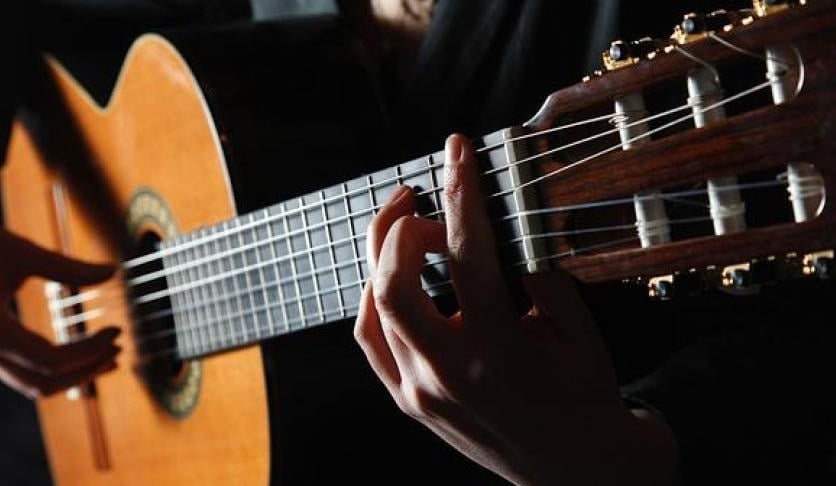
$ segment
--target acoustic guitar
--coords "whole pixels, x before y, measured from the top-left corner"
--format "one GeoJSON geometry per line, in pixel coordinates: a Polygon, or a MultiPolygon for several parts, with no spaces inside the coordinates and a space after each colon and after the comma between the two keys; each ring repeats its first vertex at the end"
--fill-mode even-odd
{"type": "MultiPolygon", "coordinates": [[[[280,182],[257,174],[253,160],[270,153],[300,167],[365,150],[356,144],[380,122],[362,63],[339,63],[357,56],[329,56],[327,68],[303,65],[331,34],[303,39],[306,50],[271,54],[293,68],[273,78],[247,65],[248,59],[265,53],[242,48],[235,37],[185,38],[145,35],[131,47],[110,102],[99,107],[60,63],[47,59],[43,94],[37,114],[16,121],[3,178],[3,202],[9,229],[49,248],[89,260],[122,262],[111,282],[80,290],[32,278],[17,296],[22,320],[57,342],[67,342],[114,322],[125,328],[118,370],[37,404],[54,479],[61,484],[263,484],[281,477],[271,459],[270,421],[276,412],[268,401],[258,342],[353,318],[367,273],[364,232],[370,218],[397,185],[408,184],[418,193],[423,216],[444,219],[442,153],[438,152],[263,207],[259,198],[280,182]],[[285,126],[259,126],[263,114],[278,107],[256,103],[251,84],[268,80],[300,95],[308,109],[285,117],[285,126]]],[[[743,294],[780,279],[830,277],[835,240],[834,213],[825,196],[836,189],[834,124],[836,120],[836,1],[778,2],[757,0],[751,10],[687,15],[670,38],[614,43],[604,55],[604,68],[573,86],[552,94],[531,121],[478,138],[486,205],[494,222],[497,246],[509,276],[560,268],[588,283],[616,281],[648,291],[648,298],[671,299],[715,288],[743,294]]],[[[444,255],[427,255],[424,288],[439,299],[452,294],[444,255]]]]}

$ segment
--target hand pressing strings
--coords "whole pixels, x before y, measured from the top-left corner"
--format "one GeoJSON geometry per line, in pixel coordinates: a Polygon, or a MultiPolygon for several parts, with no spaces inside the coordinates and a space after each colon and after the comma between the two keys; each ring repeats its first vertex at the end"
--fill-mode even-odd
{"type": "Polygon", "coordinates": [[[629,410],[620,399],[610,359],[597,330],[572,281],[564,272],[527,276],[522,283],[533,305],[528,314],[517,316],[499,264],[490,222],[484,209],[474,151],[463,136],[451,136],[446,146],[446,224],[413,216],[416,207],[411,190],[402,187],[372,221],[367,242],[371,279],[363,294],[354,334],[372,367],[400,409],[415,418],[472,460],[518,484],[663,484],[673,478],[677,447],[667,427],[642,410],[629,410]],[[449,318],[440,313],[420,285],[425,253],[447,253],[460,311],[449,318]]]}
{"type": "Polygon", "coordinates": [[[71,285],[80,286],[102,282],[113,274],[112,266],[84,263],[41,248],[24,239],[0,229],[0,252],[5,268],[0,269],[0,347],[0,379],[12,388],[31,398],[49,395],[88,380],[97,375],[115,369],[115,358],[120,348],[113,343],[121,331],[113,327],[105,328],[88,338],[64,345],[55,345],[39,335],[27,330],[12,312],[11,305],[15,293],[28,277],[37,276],[71,285]]]}

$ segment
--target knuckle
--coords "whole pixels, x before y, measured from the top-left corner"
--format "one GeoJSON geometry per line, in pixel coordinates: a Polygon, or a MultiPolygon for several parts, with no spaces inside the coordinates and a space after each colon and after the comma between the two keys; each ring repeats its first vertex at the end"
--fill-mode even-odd
{"type": "Polygon", "coordinates": [[[362,320],[358,319],[355,323],[353,331],[353,336],[356,342],[360,344],[361,346],[371,341],[370,340],[368,324],[362,320]]]}
{"type": "Polygon", "coordinates": [[[375,282],[374,289],[374,297],[375,305],[380,312],[388,314],[399,314],[408,304],[406,295],[397,283],[396,271],[387,270],[389,271],[381,271],[375,282]]]}
{"type": "Polygon", "coordinates": [[[441,400],[434,394],[425,388],[417,385],[410,384],[403,386],[401,392],[404,398],[405,404],[405,408],[409,411],[405,412],[416,419],[421,419],[429,417],[437,416],[441,408],[441,400]]]}

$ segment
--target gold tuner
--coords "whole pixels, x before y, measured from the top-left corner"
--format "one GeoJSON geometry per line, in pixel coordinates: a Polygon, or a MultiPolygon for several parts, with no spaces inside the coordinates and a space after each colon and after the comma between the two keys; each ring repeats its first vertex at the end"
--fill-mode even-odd
{"type": "Polygon", "coordinates": [[[627,42],[619,40],[613,41],[609,49],[602,53],[603,60],[606,71],[613,71],[625,67],[636,64],[642,60],[652,58],[670,42],[666,40],[653,39],[649,37],[646,37],[635,41],[627,42]]]}
{"type": "Polygon", "coordinates": [[[753,6],[755,14],[759,17],[762,17],[783,11],[793,6],[803,6],[807,4],[808,0],[796,0],[792,1],[782,0],[753,0],[753,6]]]}
{"type": "Polygon", "coordinates": [[[692,13],[685,15],[682,21],[674,28],[674,33],[671,37],[675,42],[681,45],[690,43],[707,37],[710,32],[723,32],[728,31],[739,25],[745,25],[752,21],[752,10],[739,10],[735,11],[717,10],[706,15],[702,14],[692,13]]]}

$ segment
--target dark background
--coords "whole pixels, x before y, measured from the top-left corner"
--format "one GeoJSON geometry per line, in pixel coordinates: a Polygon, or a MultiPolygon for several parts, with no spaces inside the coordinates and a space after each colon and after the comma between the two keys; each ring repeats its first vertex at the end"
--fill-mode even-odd
{"type": "MultiPolygon", "coordinates": [[[[3,6],[7,13],[0,21],[1,36],[5,46],[0,51],[9,62],[11,76],[0,76],[0,113],[14,109],[18,94],[26,90],[25,72],[34,52],[45,50],[56,54],[102,103],[107,99],[122,58],[131,41],[143,31],[188,26],[257,21],[275,21],[309,15],[339,14],[338,3],[331,0],[205,0],[132,1],[128,0],[53,0],[41,2],[12,1],[3,6]]],[[[497,117],[471,130],[491,130],[522,121],[536,110],[538,104],[550,91],[571,83],[598,65],[599,54],[613,37],[636,38],[646,35],[667,36],[682,13],[692,10],[705,11],[733,3],[735,7],[745,7],[745,2],[698,1],[684,2],[666,2],[649,13],[647,1],[601,0],[587,3],[581,8],[567,4],[562,15],[555,15],[554,22],[564,33],[552,43],[542,42],[538,57],[545,59],[553,55],[554,86],[527,93],[526,101],[507,113],[507,121],[497,121],[497,117]]],[[[0,385],[0,430],[4,431],[0,445],[0,484],[19,485],[49,484],[50,480],[33,408],[30,402],[0,385]]],[[[432,151],[440,139],[437,133],[420,141],[416,141],[397,155],[405,157],[432,151]]],[[[305,342],[300,338],[288,345],[304,355],[305,342]]],[[[438,133],[462,127],[446,124],[435,128],[438,133]]],[[[0,147],[6,130],[1,128],[0,147]]],[[[344,326],[342,336],[351,335],[344,326]]]]}

